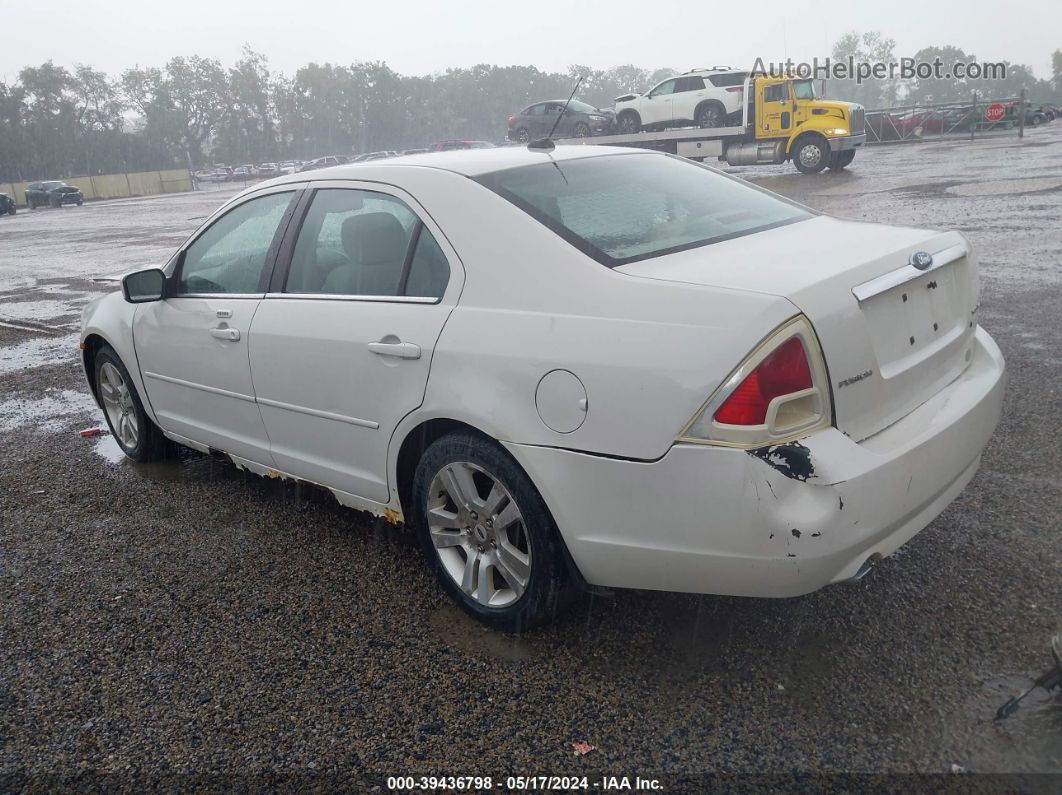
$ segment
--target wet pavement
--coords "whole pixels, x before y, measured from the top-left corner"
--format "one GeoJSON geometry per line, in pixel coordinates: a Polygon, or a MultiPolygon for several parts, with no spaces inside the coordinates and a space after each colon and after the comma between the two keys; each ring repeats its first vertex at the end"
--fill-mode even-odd
{"type": "Polygon", "coordinates": [[[161,465],[139,466],[123,460],[110,436],[81,438],[77,430],[102,423],[77,367],[76,324],[84,302],[108,287],[93,279],[142,266],[158,266],[228,193],[224,191],[93,204],[0,217],[0,775],[153,774],[296,772],[379,786],[392,774],[652,774],[667,779],[709,772],[878,771],[1062,772],[1062,701],[1037,694],[1004,723],[992,722],[995,709],[1048,665],[1050,633],[1062,629],[1062,454],[1057,443],[1062,376],[1062,122],[1005,139],[892,146],[860,152],[848,172],[801,177],[790,166],[728,170],[818,209],[851,218],[963,230],[978,253],[982,270],[982,321],[1007,356],[1010,378],[1003,420],[970,487],[934,523],[856,586],[835,586],[803,598],[773,601],[634,592],[584,599],[557,625],[517,638],[488,632],[464,617],[435,587],[408,536],[308,489],[246,475],[212,458],[189,454],[161,465]],[[577,759],[571,742],[588,741],[598,749],[577,759]]]}

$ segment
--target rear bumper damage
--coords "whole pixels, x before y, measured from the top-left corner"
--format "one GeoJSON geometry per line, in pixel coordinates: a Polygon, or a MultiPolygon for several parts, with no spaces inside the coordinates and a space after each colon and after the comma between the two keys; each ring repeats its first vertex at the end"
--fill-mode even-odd
{"type": "Polygon", "coordinates": [[[764,597],[791,597],[858,576],[866,563],[889,555],[938,516],[976,474],[982,451],[999,420],[1005,380],[1003,358],[991,337],[978,327],[969,366],[961,376],[921,406],[876,435],[857,444],[833,427],[794,444],[751,450],[677,443],[655,463],[613,459],[553,448],[506,444],[541,490],[578,568],[588,583],[602,586],[764,597]]]}

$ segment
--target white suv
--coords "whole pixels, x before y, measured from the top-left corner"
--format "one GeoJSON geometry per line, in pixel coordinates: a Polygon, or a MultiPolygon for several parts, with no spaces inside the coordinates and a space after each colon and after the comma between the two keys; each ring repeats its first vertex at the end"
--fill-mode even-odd
{"type": "Polygon", "coordinates": [[[710,69],[694,69],[681,75],[664,80],[642,95],[627,94],[615,99],[617,127],[620,133],[636,133],[645,129],[658,129],[696,125],[703,128],[724,126],[728,120],[740,115],[744,98],[744,87],[748,72],[734,70],[727,67],[714,67],[710,69]]]}

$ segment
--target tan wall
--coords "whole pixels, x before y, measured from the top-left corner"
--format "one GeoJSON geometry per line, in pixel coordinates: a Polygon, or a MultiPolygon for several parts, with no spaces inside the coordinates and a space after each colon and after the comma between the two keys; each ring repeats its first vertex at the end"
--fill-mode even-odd
{"type": "MultiPolygon", "coordinates": [[[[64,180],[68,184],[80,188],[86,200],[95,199],[107,199],[154,195],[192,190],[191,175],[184,169],[93,176],[89,177],[77,177],[64,180]]],[[[29,182],[0,183],[0,190],[12,196],[20,206],[25,206],[25,189],[29,182]]]]}

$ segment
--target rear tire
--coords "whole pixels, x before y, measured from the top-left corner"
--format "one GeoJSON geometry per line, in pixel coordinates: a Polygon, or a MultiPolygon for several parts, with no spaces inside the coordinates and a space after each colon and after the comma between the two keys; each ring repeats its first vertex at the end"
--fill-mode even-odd
{"type": "Polygon", "coordinates": [[[104,345],[97,353],[95,359],[95,380],[96,394],[103,409],[108,426],[120,448],[130,459],[145,463],[163,459],[172,451],[172,445],[148,416],[127,369],[115,351],[108,345],[104,345]]]}
{"type": "Polygon", "coordinates": [[[520,632],[555,618],[570,601],[573,591],[560,536],[538,490],[513,458],[495,442],[472,432],[458,432],[440,438],[426,449],[416,467],[412,491],[411,520],[425,557],[443,589],[462,609],[488,626],[506,632],[520,632]]]}
{"type": "Polygon", "coordinates": [[[824,137],[816,134],[808,134],[797,139],[792,147],[791,156],[795,167],[802,173],[807,174],[818,173],[827,167],[830,157],[829,145],[824,137]]]}
{"type": "Polygon", "coordinates": [[[527,128],[519,128],[516,132],[516,138],[517,142],[525,144],[529,142],[529,132],[527,128]]]}
{"type": "Polygon", "coordinates": [[[710,101],[703,104],[696,110],[695,117],[695,122],[699,128],[711,128],[722,127],[726,121],[726,117],[725,108],[718,102],[714,101],[710,101]]]}

